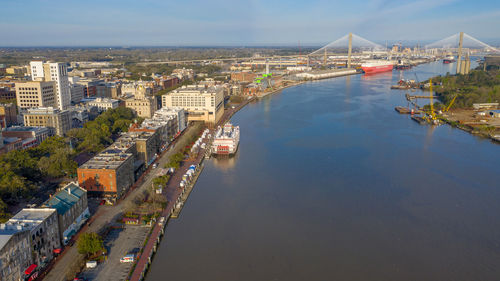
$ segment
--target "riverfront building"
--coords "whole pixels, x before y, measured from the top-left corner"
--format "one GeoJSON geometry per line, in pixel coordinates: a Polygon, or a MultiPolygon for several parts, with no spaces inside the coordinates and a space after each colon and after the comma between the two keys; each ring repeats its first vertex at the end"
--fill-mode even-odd
{"type": "Polygon", "coordinates": [[[183,87],[170,92],[162,96],[162,107],[180,107],[187,111],[188,117],[188,121],[203,121],[207,123],[216,124],[224,114],[224,96],[222,87],[202,87],[198,85],[192,85],[190,86],[183,86],[183,87]]]}
{"type": "Polygon", "coordinates": [[[150,132],[152,131],[147,131],[139,132],[137,131],[133,132],[133,131],[127,133],[131,138],[135,140],[137,152],[137,159],[144,162],[148,166],[155,160],[160,148],[161,141],[160,140],[160,135],[158,131],[150,132]]]}
{"type": "Polygon", "coordinates": [[[162,144],[168,143],[178,134],[184,130],[187,126],[185,112],[182,108],[167,108],[163,107],[155,112],[154,116],[150,119],[146,119],[142,122],[140,126],[134,124],[129,128],[129,132],[143,131],[152,132],[158,132],[160,140],[162,144]]]}
{"type": "Polygon", "coordinates": [[[96,195],[114,200],[119,198],[125,194],[125,193],[135,181],[134,172],[134,162],[135,158],[133,154],[129,153],[125,153],[118,149],[107,148],[107,149],[97,155],[78,168],[77,172],[79,185],[88,191],[90,195],[96,195]]]}

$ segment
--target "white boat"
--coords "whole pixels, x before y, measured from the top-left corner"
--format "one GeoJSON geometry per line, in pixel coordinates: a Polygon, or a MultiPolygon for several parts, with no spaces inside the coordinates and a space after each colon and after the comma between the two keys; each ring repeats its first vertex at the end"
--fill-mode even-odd
{"type": "Polygon", "coordinates": [[[223,128],[219,127],[215,133],[214,140],[212,144],[212,153],[220,155],[231,155],[236,153],[239,143],[240,133],[239,126],[234,126],[230,123],[226,123],[223,128]]]}

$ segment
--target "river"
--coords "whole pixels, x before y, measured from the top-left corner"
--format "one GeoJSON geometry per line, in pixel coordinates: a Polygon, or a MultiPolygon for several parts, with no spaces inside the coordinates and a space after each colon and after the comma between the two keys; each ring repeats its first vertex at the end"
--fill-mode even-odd
{"type": "MultiPolygon", "coordinates": [[[[245,107],[233,117],[232,122],[241,128],[241,141],[237,155],[232,159],[209,160],[179,218],[170,222],[146,279],[156,280],[385,280],[500,280],[500,146],[446,125],[435,127],[418,125],[406,115],[399,115],[393,110],[396,105],[407,105],[403,92],[388,89],[399,80],[399,71],[392,72],[369,76],[359,75],[312,82],[289,88],[245,107]]],[[[406,79],[425,79],[437,74],[453,72],[454,64],[444,65],[439,61],[408,70],[403,74],[406,79]]]]}

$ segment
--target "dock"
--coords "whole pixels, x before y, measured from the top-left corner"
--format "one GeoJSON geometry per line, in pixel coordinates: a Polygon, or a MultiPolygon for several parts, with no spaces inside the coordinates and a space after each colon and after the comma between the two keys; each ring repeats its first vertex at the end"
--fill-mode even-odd
{"type": "Polygon", "coordinates": [[[423,118],[420,116],[413,116],[410,118],[421,125],[427,124],[427,121],[423,118]]]}
{"type": "Polygon", "coordinates": [[[408,107],[397,106],[395,107],[395,111],[396,111],[401,114],[410,114],[411,112],[411,111],[408,107]]]}
{"type": "Polygon", "coordinates": [[[202,161],[198,166],[198,168],[195,173],[193,177],[189,182],[183,189],[181,194],[178,198],[175,205],[171,215],[171,218],[178,218],[182,210],[184,205],[188,198],[191,192],[196,184],[198,178],[202,171],[204,167],[204,161],[202,161]]]}

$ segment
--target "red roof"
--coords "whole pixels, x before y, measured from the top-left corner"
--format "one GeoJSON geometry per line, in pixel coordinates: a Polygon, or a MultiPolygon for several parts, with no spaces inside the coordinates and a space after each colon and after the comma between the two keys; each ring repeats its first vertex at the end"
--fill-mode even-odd
{"type": "Polygon", "coordinates": [[[28,275],[30,275],[34,270],[37,266],[36,264],[34,264],[30,265],[25,271],[25,274],[28,275]]]}

